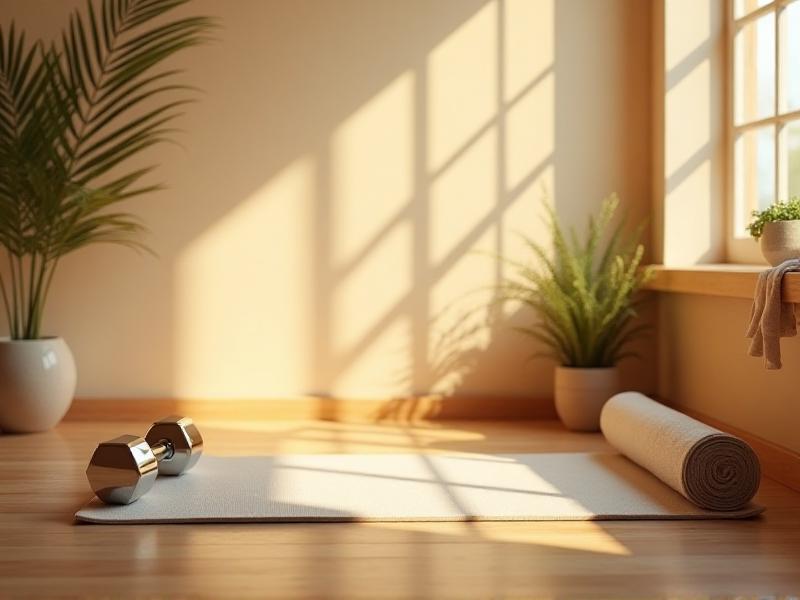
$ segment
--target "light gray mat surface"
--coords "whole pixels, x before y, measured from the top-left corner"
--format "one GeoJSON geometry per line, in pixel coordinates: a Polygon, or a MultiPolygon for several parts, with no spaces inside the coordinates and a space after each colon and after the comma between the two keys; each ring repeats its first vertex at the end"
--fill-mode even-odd
{"type": "Polygon", "coordinates": [[[75,515],[78,520],[96,523],[133,523],[337,521],[568,520],[745,518],[759,514],[763,509],[751,504],[737,511],[713,512],[699,508],[646,470],[618,454],[591,453],[487,455],[361,454],[284,455],[249,457],[218,457],[204,455],[193,470],[179,477],[159,477],[153,489],[135,503],[125,506],[105,506],[95,498],[75,515]]]}

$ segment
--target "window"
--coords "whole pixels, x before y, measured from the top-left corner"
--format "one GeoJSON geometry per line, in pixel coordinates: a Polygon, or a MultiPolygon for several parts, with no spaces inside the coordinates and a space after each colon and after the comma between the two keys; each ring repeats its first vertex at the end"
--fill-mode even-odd
{"type": "Polygon", "coordinates": [[[729,59],[731,63],[730,111],[731,173],[733,208],[731,216],[734,245],[747,237],[746,226],[750,221],[751,211],[769,206],[772,202],[800,195],[800,0],[731,0],[729,59]]]}

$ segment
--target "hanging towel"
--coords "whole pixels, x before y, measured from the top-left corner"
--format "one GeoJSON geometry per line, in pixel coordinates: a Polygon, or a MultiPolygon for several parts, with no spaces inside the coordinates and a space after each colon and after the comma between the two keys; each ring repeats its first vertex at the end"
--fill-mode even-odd
{"type": "Polygon", "coordinates": [[[797,333],[794,304],[782,301],[781,294],[782,279],[785,273],[800,270],[800,259],[790,259],[775,267],[761,272],[758,278],[751,313],[751,317],[746,336],[752,339],[749,350],[749,356],[764,356],[766,369],[781,369],[780,337],[794,337],[797,333]]]}

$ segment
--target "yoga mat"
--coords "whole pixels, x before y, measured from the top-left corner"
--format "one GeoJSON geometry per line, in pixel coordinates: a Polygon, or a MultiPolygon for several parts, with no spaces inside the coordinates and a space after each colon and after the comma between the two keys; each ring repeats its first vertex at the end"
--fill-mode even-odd
{"type": "Polygon", "coordinates": [[[759,487],[760,473],[757,457],[743,441],[707,426],[635,392],[617,394],[606,403],[601,416],[602,431],[619,453],[467,454],[333,454],[232,457],[203,456],[194,469],[179,477],[159,477],[153,489],[132,505],[106,506],[95,498],[75,515],[78,520],[96,523],[157,523],[282,521],[415,521],[680,519],[741,518],[757,515],[764,509],[749,503],[759,487]]]}
{"type": "Polygon", "coordinates": [[[713,512],[698,507],[642,468],[617,453],[562,453],[554,454],[459,455],[388,454],[288,455],[249,457],[204,456],[193,470],[179,477],[161,477],[144,497],[127,506],[108,506],[95,499],[77,513],[77,520],[98,523],[149,523],[295,521],[429,521],[520,520],[688,519],[737,518],[756,516],[762,509],[751,504],[735,511],[713,512]]]}
{"type": "Polygon", "coordinates": [[[740,510],[756,495],[760,481],[760,465],[755,452],[742,440],[717,430],[636,392],[625,392],[612,397],[605,405],[601,414],[601,429],[608,442],[616,449],[701,508],[716,511],[740,510]]]}

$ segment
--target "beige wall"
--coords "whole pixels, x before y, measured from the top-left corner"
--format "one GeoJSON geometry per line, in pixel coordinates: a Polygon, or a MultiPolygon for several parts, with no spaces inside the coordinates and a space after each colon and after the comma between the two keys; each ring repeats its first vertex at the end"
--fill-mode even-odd
{"type": "MultiPolygon", "coordinates": [[[[618,191],[634,221],[649,212],[650,3],[637,0],[548,0],[326,1],[204,0],[191,4],[191,11],[219,16],[222,26],[216,44],[193,50],[180,61],[187,70],[186,81],[206,91],[182,121],[181,147],[162,147],[150,156],[170,190],[129,205],[153,230],[148,240],[160,257],[154,259],[114,247],[91,248],[65,259],[54,285],[44,330],[66,337],[78,358],[80,396],[262,397],[322,393],[360,397],[439,391],[460,394],[551,396],[552,364],[526,361],[533,348],[510,328],[531,318],[526,313],[472,311],[488,298],[473,291],[496,282],[504,269],[475,250],[522,256],[516,229],[545,240],[537,206],[545,191],[554,196],[556,208],[567,222],[580,224],[608,192],[618,191]]],[[[3,21],[13,17],[32,34],[54,35],[73,2],[0,0],[3,21]]],[[[631,386],[653,390],[656,362],[628,365],[631,386]]]]}
{"type": "Polygon", "coordinates": [[[725,170],[726,166],[725,139],[725,0],[655,0],[653,8],[653,67],[652,72],[654,96],[653,117],[653,177],[655,244],[654,253],[659,262],[670,266],[703,263],[723,262],[725,257],[725,170]]]}
{"type": "Polygon", "coordinates": [[[694,296],[665,294],[661,301],[662,316],[668,324],[660,329],[666,350],[662,354],[665,370],[661,380],[662,393],[675,404],[690,408],[800,453],[800,438],[797,433],[800,426],[800,373],[796,367],[800,362],[800,339],[791,339],[782,341],[783,370],[766,371],[762,359],[747,356],[749,341],[743,337],[750,311],[750,301],[709,296],[694,296]]]}
{"type": "MultiPolygon", "coordinates": [[[[657,231],[664,234],[656,248],[666,265],[680,265],[720,262],[725,259],[726,148],[725,131],[725,62],[724,0],[660,0],[653,6],[654,32],[664,34],[654,36],[654,196],[657,231]]],[[[698,295],[661,294],[659,305],[659,393],[669,402],[686,407],[800,452],[800,411],[797,406],[800,375],[796,367],[800,358],[800,340],[784,340],[784,370],[766,372],[761,359],[747,357],[748,340],[743,337],[750,310],[750,301],[698,295]]]]}

